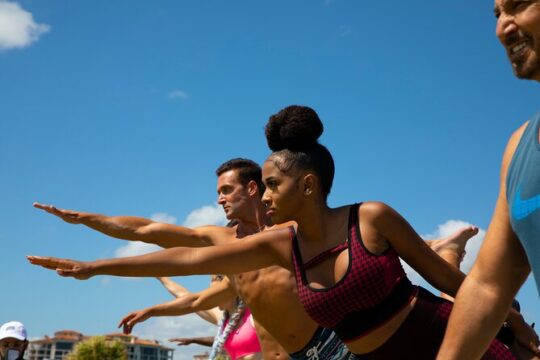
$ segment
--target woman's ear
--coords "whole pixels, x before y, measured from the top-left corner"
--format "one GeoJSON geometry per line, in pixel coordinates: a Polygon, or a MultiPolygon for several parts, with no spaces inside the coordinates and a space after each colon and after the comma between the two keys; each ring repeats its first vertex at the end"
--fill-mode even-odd
{"type": "Polygon", "coordinates": [[[313,174],[309,173],[304,176],[303,181],[303,191],[305,196],[309,196],[313,194],[316,182],[315,180],[315,176],[313,174]]]}

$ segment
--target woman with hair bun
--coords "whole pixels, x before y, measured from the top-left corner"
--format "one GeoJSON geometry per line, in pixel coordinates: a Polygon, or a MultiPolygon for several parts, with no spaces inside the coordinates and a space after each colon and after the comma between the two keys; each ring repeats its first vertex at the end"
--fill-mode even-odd
{"type": "MultiPolygon", "coordinates": [[[[301,106],[290,106],[271,116],[265,130],[269,146],[273,151],[263,166],[263,179],[267,188],[263,196],[267,211],[275,224],[293,221],[298,225],[255,234],[231,245],[199,248],[174,248],[136,257],[82,262],[55,258],[29,257],[31,263],[56,270],[59,275],[83,279],[102,274],[122,276],[168,276],[215,273],[239,273],[277,264],[295,272],[298,294],[308,314],[321,326],[334,330],[356,359],[434,359],[443,337],[452,303],[435,296],[422,288],[412,285],[406,276],[399,261],[399,256],[435,287],[447,294],[455,295],[465,275],[447,263],[430,248],[398,213],[387,205],[379,202],[368,202],[331,208],[327,204],[327,197],[331,190],[334,174],[334,163],[331,153],[317,141],[323,130],[322,123],[313,109],[301,106]]],[[[483,359],[516,359],[508,349],[495,339],[483,359]]],[[[527,345],[532,336],[519,313],[511,312],[508,320],[518,334],[526,334],[520,341],[527,345]]],[[[331,359],[315,352],[305,359],[331,359]]],[[[283,316],[295,316],[284,312],[283,316]]]]}

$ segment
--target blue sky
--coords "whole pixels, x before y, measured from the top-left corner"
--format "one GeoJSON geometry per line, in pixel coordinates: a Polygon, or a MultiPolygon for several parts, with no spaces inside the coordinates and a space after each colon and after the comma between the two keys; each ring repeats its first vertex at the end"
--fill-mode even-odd
{"type": "MultiPolygon", "coordinates": [[[[315,107],[327,128],[321,140],[334,154],[337,170],[330,201],[332,205],[369,200],[384,200],[402,213],[421,234],[441,235],[457,224],[473,223],[486,230],[499,186],[498,174],[502,152],[510,133],[538,110],[538,83],[515,80],[504,53],[494,34],[493,4],[489,1],[417,2],[362,2],[350,0],[258,1],[110,1],[76,2],[67,0],[0,2],[0,49],[0,193],[2,201],[0,237],[3,247],[0,271],[4,286],[0,322],[17,319],[26,323],[32,338],[63,329],[75,329],[90,334],[112,332],[119,319],[126,313],[170,298],[154,279],[133,281],[103,277],[80,283],[28,265],[23,255],[35,254],[87,259],[110,257],[127,250],[123,241],[110,239],[79,226],[68,225],[30,207],[33,201],[106,214],[130,214],[150,217],[160,213],[179,224],[194,224],[190,214],[206,206],[198,215],[209,222],[220,222],[215,207],[215,168],[223,161],[240,155],[262,162],[268,154],[262,129],[269,116],[290,103],[315,107]]],[[[135,334],[165,338],[169,335],[212,334],[215,330],[193,318],[150,321],[136,329],[135,334]]],[[[529,321],[540,323],[540,307],[535,287],[530,280],[518,295],[529,321]]],[[[180,279],[191,290],[205,288],[206,276],[180,279]]],[[[187,358],[199,349],[179,349],[177,359],[187,358]]]]}

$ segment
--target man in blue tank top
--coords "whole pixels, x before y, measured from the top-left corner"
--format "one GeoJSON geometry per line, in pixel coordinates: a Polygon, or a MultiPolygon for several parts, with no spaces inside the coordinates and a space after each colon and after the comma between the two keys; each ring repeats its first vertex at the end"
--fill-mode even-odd
{"type": "MultiPolygon", "coordinates": [[[[476,263],[459,290],[443,344],[437,359],[479,359],[503,322],[513,298],[532,270],[540,295],[540,134],[539,129],[540,113],[520,127],[510,138],[502,162],[500,191],[495,210],[488,232],[476,263]]],[[[540,0],[495,0],[495,13],[497,20],[496,35],[506,50],[514,72],[518,78],[540,81],[540,0]]],[[[538,351],[539,341],[537,336],[530,333],[530,343],[522,345],[530,351],[529,356],[540,356],[538,351]]]]}

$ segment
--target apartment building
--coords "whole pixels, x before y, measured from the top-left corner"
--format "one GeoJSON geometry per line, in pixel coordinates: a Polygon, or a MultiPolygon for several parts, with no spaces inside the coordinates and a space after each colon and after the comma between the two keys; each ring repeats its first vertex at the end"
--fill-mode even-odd
{"type": "MultiPolygon", "coordinates": [[[[46,336],[42,339],[30,341],[26,354],[28,360],[64,360],[73,349],[76,344],[91,337],[75,331],[69,330],[62,330],[54,333],[53,337],[46,336]]],[[[128,360],[172,360],[174,351],[172,348],[165,347],[155,340],[150,340],[140,339],[131,335],[125,335],[121,333],[104,334],[107,339],[114,340],[119,340],[125,344],[127,349],[128,360]]]]}

